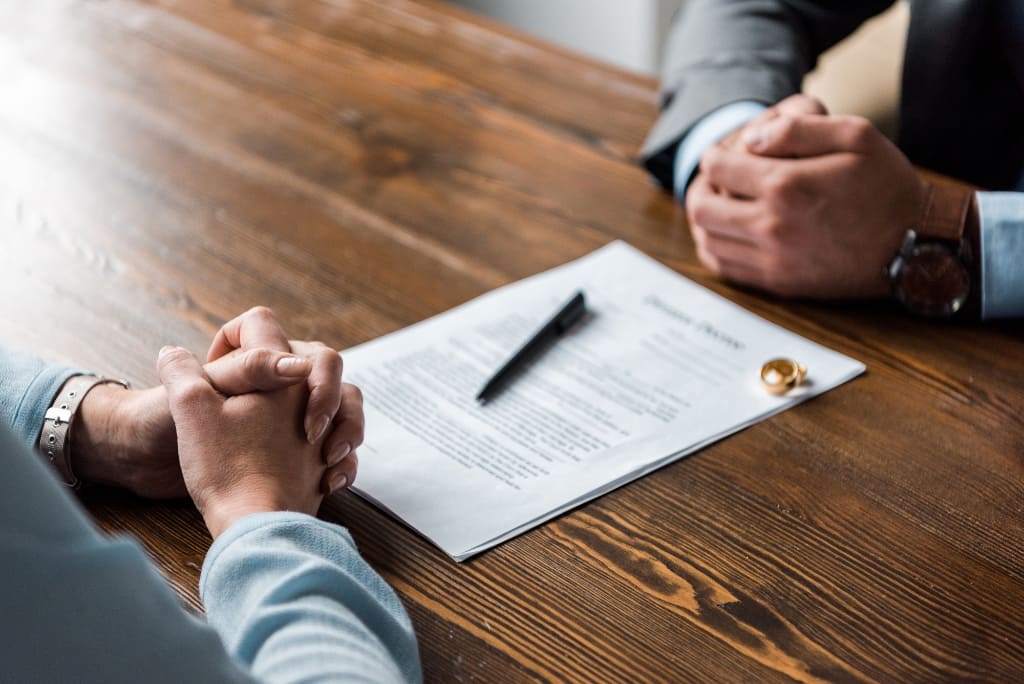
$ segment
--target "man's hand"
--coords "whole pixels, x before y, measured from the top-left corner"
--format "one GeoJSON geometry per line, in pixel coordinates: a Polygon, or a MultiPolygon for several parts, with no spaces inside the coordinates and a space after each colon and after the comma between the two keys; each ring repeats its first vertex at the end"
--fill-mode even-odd
{"type": "Polygon", "coordinates": [[[309,392],[302,386],[269,392],[257,392],[226,398],[211,385],[198,360],[189,352],[181,348],[165,347],[158,358],[158,371],[177,431],[178,450],[184,482],[213,537],[217,537],[240,517],[259,512],[294,511],[315,515],[323,498],[322,481],[326,470],[319,442],[310,443],[302,426],[309,392]]]}
{"type": "Polygon", "coordinates": [[[704,156],[700,173],[688,189],[686,207],[699,258],[710,270],[732,281],[754,286],[779,295],[826,299],[883,296],[889,291],[883,269],[897,251],[907,229],[921,217],[927,194],[926,186],[905,156],[867,121],[858,117],[782,114],[744,132],[749,150],[712,148],[704,156]]]}
{"type": "Polygon", "coordinates": [[[757,140],[763,125],[780,116],[824,115],[829,113],[824,104],[815,98],[802,94],[795,94],[774,105],[746,124],[738,128],[720,141],[717,145],[727,149],[744,150],[750,142],[757,140]]]}

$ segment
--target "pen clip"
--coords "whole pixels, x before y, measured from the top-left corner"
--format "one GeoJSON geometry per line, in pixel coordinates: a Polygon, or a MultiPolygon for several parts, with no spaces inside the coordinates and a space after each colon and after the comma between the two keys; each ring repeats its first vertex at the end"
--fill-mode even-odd
{"type": "Polygon", "coordinates": [[[583,316],[586,312],[585,300],[582,293],[577,293],[568,306],[557,319],[555,323],[556,330],[559,335],[563,334],[573,327],[583,316]]]}

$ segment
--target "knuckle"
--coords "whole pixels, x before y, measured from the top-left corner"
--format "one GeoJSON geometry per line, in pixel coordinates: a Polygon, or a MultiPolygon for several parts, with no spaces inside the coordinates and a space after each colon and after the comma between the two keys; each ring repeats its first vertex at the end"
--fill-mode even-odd
{"type": "Polygon", "coordinates": [[[870,144],[874,137],[874,127],[866,118],[855,116],[851,116],[846,120],[846,125],[851,143],[854,147],[864,147],[870,144]]]}
{"type": "Polygon", "coordinates": [[[774,168],[764,178],[762,187],[767,199],[777,208],[789,208],[800,202],[802,193],[808,190],[806,180],[797,172],[790,169],[780,168],[774,168]]]}
{"type": "Polygon", "coordinates": [[[341,364],[341,357],[334,351],[326,347],[315,352],[315,363],[328,378],[330,380],[337,376],[340,380],[341,364]]]}
{"type": "Polygon", "coordinates": [[[258,377],[264,375],[268,372],[274,356],[270,350],[264,349],[255,349],[245,353],[242,358],[242,366],[243,370],[248,377],[258,377]]]}
{"type": "Polygon", "coordinates": [[[209,396],[210,388],[208,384],[197,378],[182,382],[175,390],[175,394],[179,403],[190,405],[201,403],[205,401],[209,396]]]}
{"type": "Polygon", "coordinates": [[[768,214],[757,224],[757,232],[761,235],[768,238],[778,238],[784,233],[785,225],[781,218],[775,215],[768,214]]]}
{"type": "Polygon", "coordinates": [[[793,106],[794,111],[803,114],[823,114],[827,111],[821,101],[814,97],[801,93],[792,96],[783,102],[790,102],[793,106]]]}
{"type": "Polygon", "coordinates": [[[246,312],[245,317],[263,321],[268,320],[276,320],[276,317],[273,311],[270,307],[263,305],[258,305],[251,308],[246,312]]]}
{"type": "Polygon", "coordinates": [[[776,169],[768,173],[764,178],[762,182],[762,187],[766,196],[772,199],[783,200],[789,196],[792,190],[792,181],[790,176],[786,173],[776,169]]]}
{"type": "Polygon", "coordinates": [[[775,121],[772,126],[775,130],[774,136],[777,140],[785,142],[793,138],[798,129],[798,119],[792,116],[782,116],[775,121]]]}

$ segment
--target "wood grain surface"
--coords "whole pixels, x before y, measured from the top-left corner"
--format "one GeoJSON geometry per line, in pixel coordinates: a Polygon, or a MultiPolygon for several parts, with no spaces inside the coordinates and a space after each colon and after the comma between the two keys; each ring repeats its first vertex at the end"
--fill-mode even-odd
{"type": "MultiPolygon", "coordinates": [[[[601,498],[461,566],[353,494],[339,494],[326,504],[322,516],[349,526],[369,562],[395,586],[413,616],[429,681],[1019,681],[1024,674],[1024,343],[1020,324],[938,325],[912,319],[890,305],[781,302],[718,283],[698,265],[681,211],[637,168],[636,151],[656,112],[656,84],[515,35],[439,4],[406,0],[50,0],[0,3],[0,295],[0,343],[150,385],[157,349],[169,342],[204,351],[219,324],[258,302],[273,307],[291,335],[345,348],[432,316],[496,286],[556,266],[619,237],[761,316],[867,363],[868,375],[601,498]]],[[[153,503],[94,489],[83,500],[105,530],[136,534],[186,603],[198,611],[197,578],[209,539],[189,503],[153,503]]]]}

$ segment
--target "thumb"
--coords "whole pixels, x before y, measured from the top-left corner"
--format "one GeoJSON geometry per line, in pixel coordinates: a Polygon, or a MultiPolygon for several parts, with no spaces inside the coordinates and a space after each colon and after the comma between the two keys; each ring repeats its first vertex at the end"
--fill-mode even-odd
{"type": "Polygon", "coordinates": [[[204,411],[215,407],[221,400],[207,379],[198,360],[191,352],[179,347],[166,346],[160,350],[157,362],[158,375],[167,392],[169,405],[176,422],[182,410],[204,411]]]}
{"type": "Polygon", "coordinates": [[[313,366],[311,360],[296,355],[271,349],[261,348],[223,356],[205,365],[203,369],[210,382],[216,390],[223,394],[231,396],[256,391],[270,391],[291,386],[305,381],[311,373],[313,366]]]}
{"type": "Polygon", "coordinates": [[[879,135],[867,121],[858,117],[838,116],[805,115],[796,117],[781,116],[745,132],[743,140],[750,152],[763,156],[780,157],[809,157],[842,152],[864,152],[874,136],[879,135]]]}

